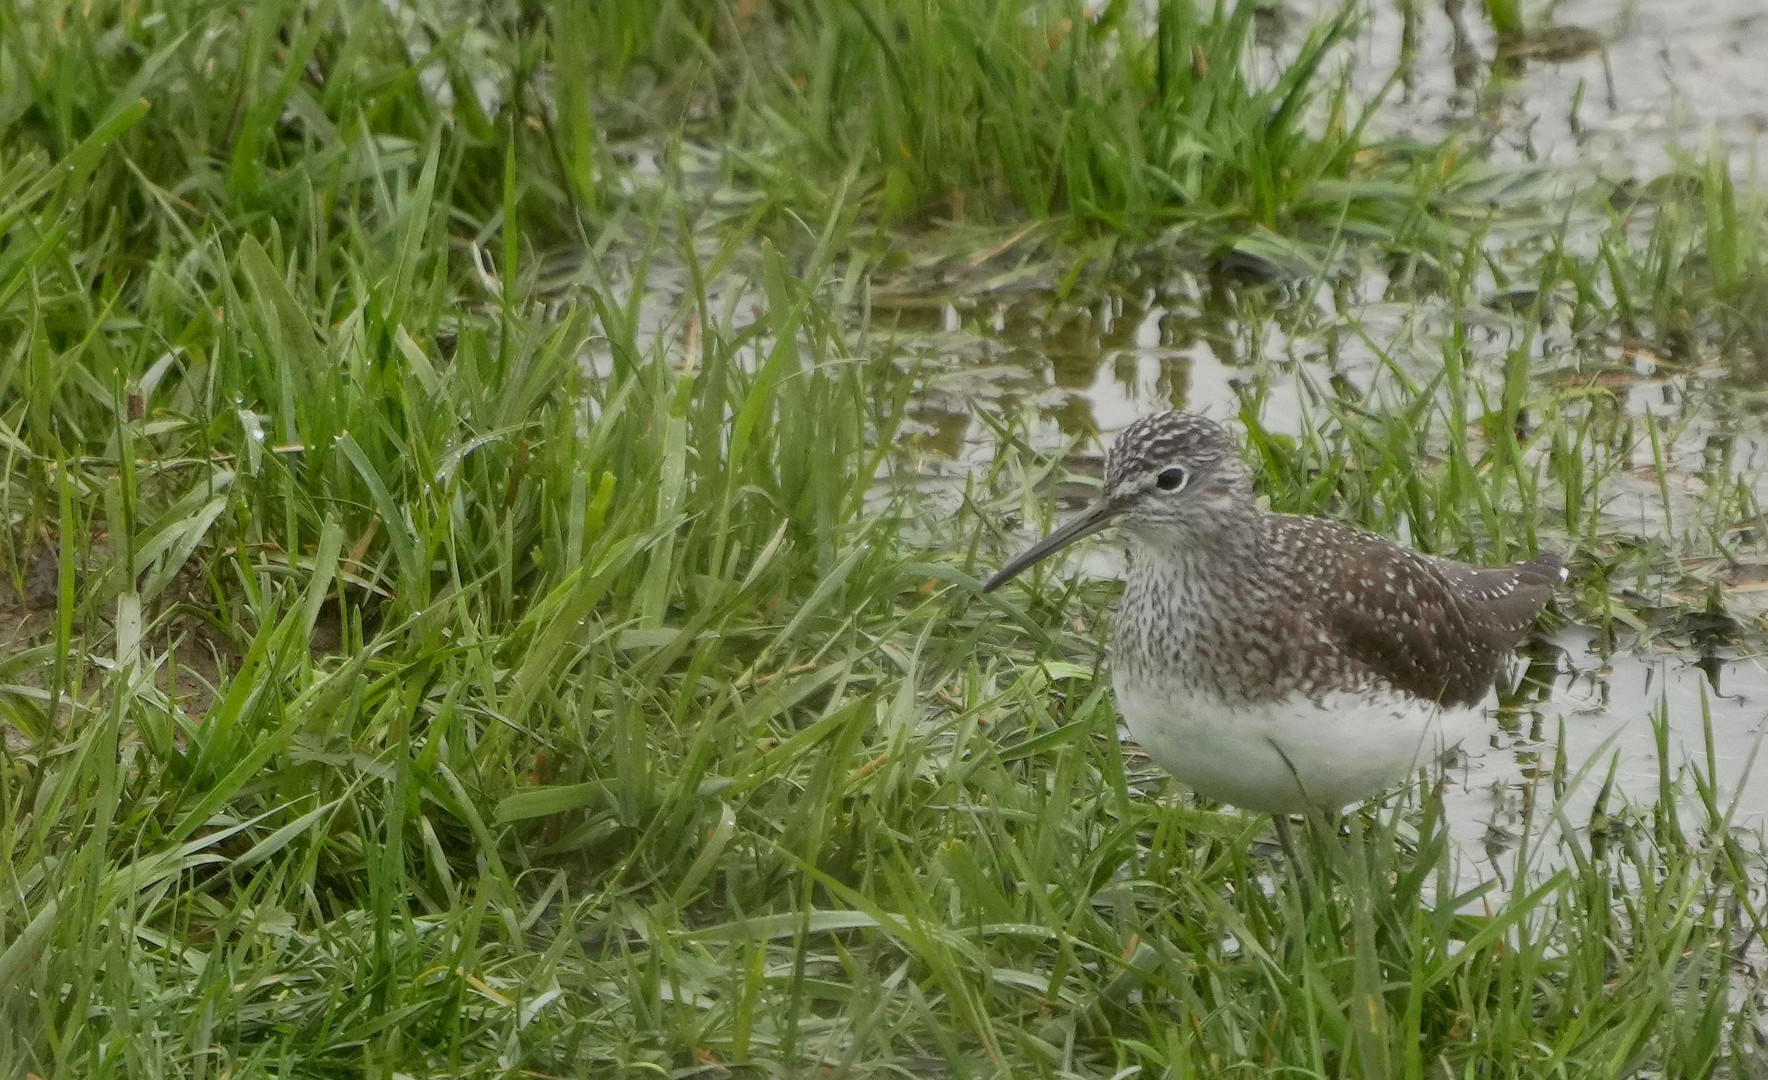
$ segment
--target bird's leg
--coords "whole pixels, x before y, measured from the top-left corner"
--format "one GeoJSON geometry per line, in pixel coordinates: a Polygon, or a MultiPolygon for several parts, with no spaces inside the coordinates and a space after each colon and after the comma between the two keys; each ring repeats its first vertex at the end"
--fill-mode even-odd
{"type": "Polygon", "coordinates": [[[1304,915],[1313,909],[1311,877],[1306,865],[1301,859],[1292,834],[1287,815],[1277,813],[1273,818],[1277,835],[1287,863],[1290,877],[1297,883],[1304,915]]]}
{"type": "MultiPolygon", "coordinates": [[[[1289,826],[1287,814],[1274,814],[1273,818],[1278,836],[1290,866],[1290,874],[1298,880],[1304,914],[1311,910],[1311,877],[1298,855],[1289,826]]],[[[1267,742],[1287,767],[1294,782],[1305,798],[1306,788],[1301,775],[1285,750],[1275,739],[1267,737],[1267,742]]],[[[1305,815],[1305,820],[1312,825],[1315,815],[1311,811],[1305,815]]]]}

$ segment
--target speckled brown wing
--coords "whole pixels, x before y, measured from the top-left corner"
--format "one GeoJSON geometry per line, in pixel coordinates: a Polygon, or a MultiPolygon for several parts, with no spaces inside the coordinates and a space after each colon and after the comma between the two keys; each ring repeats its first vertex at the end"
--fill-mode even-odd
{"type": "Polygon", "coordinates": [[[1507,652],[1523,640],[1566,575],[1558,555],[1546,554],[1531,560],[1502,567],[1478,568],[1446,560],[1433,560],[1463,603],[1477,610],[1480,623],[1487,633],[1502,641],[1499,648],[1507,652]]]}
{"type": "Polygon", "coordinates": [[[1340,556],[1325,579],[1333,583],[1332,595],[1321,597],[1324,629],[1336,638],[1343,652],[1383,680],[1409,694],[1447,706],[1474,706],[1486,697],[1504,655],[1522,641],[1563,577],[1556,558],[1549,556],[1505,567],[1478,568],[1413,552],[1371,534],[1344,528],[1339,539],[1340,556]]]}

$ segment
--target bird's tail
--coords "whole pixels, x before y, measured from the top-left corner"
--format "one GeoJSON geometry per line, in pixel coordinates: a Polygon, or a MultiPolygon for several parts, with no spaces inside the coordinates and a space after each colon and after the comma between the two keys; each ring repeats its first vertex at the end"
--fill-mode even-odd
{"type": "Polygon", "coordinates": [[[1558,553],[1544,553],[1531,560],[1515,564],[1514,569],[1520,579],[1534,583],[1538,583],[1552,588],[1564,583],[1568,577],[1568,573],[1558,553]]]}

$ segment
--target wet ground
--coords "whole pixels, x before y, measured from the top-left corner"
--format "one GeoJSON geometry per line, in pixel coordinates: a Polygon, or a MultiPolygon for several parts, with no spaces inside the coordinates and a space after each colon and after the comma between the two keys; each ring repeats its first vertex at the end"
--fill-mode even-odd
{"type": "MultiPolygon", "coordinates": [[[[1417,11],[1415,59],[1399,85],[1390,88],[1375,130],[1430,139],[1470,126],[1473,135],[1489,137],[1500,159],[1508,155],[1562,164],[1582,164],[1614,177],[1663,173],[1678,153],[1704,150],[1714,141],[1727,152],[1741,180],[1751,175],[1760,137],[1768,126],[1768,6],[1757,0],[1574,0],[1523,5],[1528,34],[1516,43],[1500,43],[1474,2],[1432,0],[1371,0],[1369,24],[1357,43],[1356,86],[1366,98],[1380,92],[1405,55],[1406,6],[1417,11]],[[1462,54],[1475,62],[1457,72],[1457,20],[1465,34],[1462,54]],[[1502,51],[1497,80],[1483,78],[1502,51]]],[[[1309,15],[1334,9],[1323,0],[1289,0],[1288,34],[1305,33],[1309,15]]]]}
{"type": "MultiPolygon", "coordinates": [[[[1573,826],[1584,827],[1611,776],[1614,794],[1649,806],[1658,793],[1666,763],[1670,782],[1684,781],[1683,804],[1690,810],[1690,824],[1702,821],[1694,773],[1715,778],[1717,807],[1734,825],[1757,831],[1768,824],[1768,762],[1756,762],[1768,724],[1768,673],[1757,659],[1704,657],[1659,649],[1603,656],[1593,630],[1573,626],[1554,636],[1517,678],[1526,701],[1495,713],[1488,745],[1464,744],[1462,759],[1450,765],[1445,800],[1453,832],[1468,856],[1488,859],[1499,874],[1509,870],[1508,854],[1527,825],[1548,825],[1556,807],[1573,826]],[[1668,754],[1660,756],[1660,734],[1668,754]],[[1708,758],[1709,723],[1712,757],[1708,758]]],[[[1622,799],[1612,797],[1605,808],[1612,815],[1620,809],[1622,799]]]]}
{"type": "MultiPolygon", "coordinates": [[[[1326,350],[1315,329],[1288,335],[1271,319],[1212,307],[1207,283],[1180,275],[1161,289],[1106,288],[1087,303],[1060,303],[1039,290],[976,298],[880,294],[873,299],[869,339],[915,374],[917,386],[898,474],[917,477],[923,498],[956,500],[966,476],[986,469],[996,444],[989,424],[1032,415],[1032,444],[1046,453],[1067,452],[1075,473],[1096,475],[1111,434],[1147,412],[1178,406],[1231,421],[1247,394],[1258,393],[1265,425],[1294,434],[1311,422],[1306,388],[1343,380],[1367,391],[1383,377],[1376,350],[1346,339],[1326,350]]],[[[1624,798],[1651,804],[1661,782],[1658,723],[1663,723],[1672,778],[1690,764],[1718,781],[1718,799],[1738,827],[1768,827],[1768,766],[1755,768],[1756,751],[1768,726],[1768,673],[1747,646],[1700,653],[1657,646],[1614,652],[1592,628],[1564,626],[1516,666],[1504,709],[1493,714],[1486,742],[1469,742],[1449,771],[1445,799],[1471,877],[1508,876],[1517,836],[1553,826],[1556,805],[1573,827],[1584,825],[1614,762],[1612,813],[1624,798]]],[[[1662,419],[1673,476],[1662,486],[1648,465],[1607,477],[1604,521],[1620,535],[1676,537],[1677,525],[1697,521],[1698,491],[1710,486],[1711,442],[1722,437],[1740,446],[1726,468],[1768,492],[1768,433],[1739,406],[1749,395],[1724,368],[1659,370],[1650,359],[1598,353],[1542,357],[1541,377],[1597,365],[1622,375],[1608,380],[1629,413],[1662,419]]],[[[1440,355],[1417,308],[1375,301],[1323,320],[1328,327],[1354,320],[1389,355],[1425,376],[1440,355]]],[[[1688,560],[1725,584],[1735,612],[1760,611],[1768,601],[1768,574],[1715,557],[1688,560]]],[[[1476,353],[1496,367],[1520,327],[1515,319],[1491,313],[1476,353]]],[[[1098,577],[1116,576],[1121,562],[1109,540],[1097,540],[1068,558],[1098,577]]],[[[1699,593],[1676,595],[1667,585],[1641,602],[1669,610],[1699,604],[1699,593]]],[[[1059,514],[1078,508],[1087,491],[1078,486],[1058,492],[1059,514]]]]}
{"type": "MultiPolygon", "coordinates": [[[[1228,287],[1203,264],[1176,262],[1129,280],[1088,280],[1063,299],[1056,295],[1061,269],[1018,262],[999,237],[985,240],[956,287],[928,288],[926,274],[874,279],[861,304],[859,350],[892,357],[915,384],[896,478],[913,477],[926,497],[956,499],[966,477],[989,465],[996,425],[1027,422],[1030,445],[1045,453],[1069,452],[1076,472],[1095,472],[1110,435],[1146,412],[1181,406],[1227,421],[1252,397],[1267,428],[1295,435],[1316,421],[1321,387],[1375,393],[1396,374],[1426,381],[1440,370],[1444,336],[1456,322],[1467,332],[1475,377],[1495,387],[1512,346],[1529,342],[1532,384],[1544,389],[1571,381],[1602,386],[1628,417],[1651,418],[1663,440],[1664,474],[1643,460],[1604,466],[1602,523],[1616,535],[1677,544],[1701,518],[1701,498],[1722,482],[1741,483],[1768,505],[1768,386],[1761,365],[1721,356],[1672,363],[1624,341],[1582,338],[1557,315],[1534,327],[1493,278],[1457,309],[1392,288],[1381,267],[1364,267],[1349,286],[1306,297],[1228,287]]],[[[1461,44],[1443,3],[1421,3],[1409,85],[1394,78],[1405,32],[1401,3],[1377,3],[1353,51],[1358,91],[1389,96],[1376,125],[1381,133],[1435,139],[1451,131],[1487,146],[1496,161],[1550,161],[1567,184],[1657,175],[1680,150],[1724,146],[1740,182],[1750,179],[1756,140],[1768,121],[1768,10],[1759,0],[1638,4],[1608,0],[1566,0],[1527,39],[1501,44],[1510,59],[1493,64],[1502,46],[1470,3],[1460,16],[1468,31],[1461,44]],[[1471,80],[1457,82],[1457,50],[1478,62],[1471,80]]],[[[1768,827],[1768,768],[1753,767],[1768,720],[1768,675],[1748,645],[1705,654],[1653,646],[1613,653],[1592,629],[1570,626],[1536,650],[1525,685],[1493,719],[1489,742],[1466,749],[1449,773],[1448,807],[1465,856],[1503,871],[1515,837],[1562,801],[1567,823],[1584,824],[1613,763],[1615,793],[1649,804],[1659,792],[1659,723],[1672,777],[1691,762],[1717,779],[1719,802],[1741,827],[1768,827]]],[[[1735,612],[1757,619],[1749,640],[1768,641],[1768,559],[1741,563],[1700,540],[1687,561],[1698,579],[1723,586],[1735,612]]],[[[677,316],[689,282],[679,270],[653,263],[644,284],[646,329],[671,339],[690,335],[677,316]]],[[[1326,3],[1297,0],[1273,24],[1271,62],[1326,3]]],[[[739,325],[757,317],[759,299],[739,283],[715,301],[739,325]]],[[[1071,557],[1102,577],[1117,570],[1108,541],[1071,557]]],[[[1666,580],[1642,603],[1685,608],[1701,600],[1666,580]]]]}
{"type": "MultiPolygon", "coordinates": [[[[1293,434],[1309,423],[1306,388],[1343,380],[1368,391],[1382,376],[1375,350],[1343,341],[1329,352],[1312,336],[1288,337],[1268,322],[1252,327],[1208,314],[1208,303],[1176,286],[1166,298],[1116,296],[1075,308],[1029,297],[876,306],[874,320],[919,367],[921,384],[911,416],[916,438],[910,443],[924,492],[937,499],[959,476],[985,466],[995,444],[982,415],[1037,415],[1031,441],[1049,452],[1075,447],[1070,466],[1093,474],[1111,434],[1145,413],[1179,405],[1231,422],[1248,393],[1259,393],[1266,426],[1293,434]]],[[[1610,654],[1592,629],[1571,625],[1538,650],[1516,703],[1494,717],[1488,745],[1467,744],[1465,758],[1451,771],[1447,799],[1454,833],[1468,857],[1507,869],[1507,851],[1527,823],[1548,824],[1547,810],[1561,799],[1569,822],[1584,823],[1615,759],[1614,792],[1650,804],[1659,792],[1659,753],[1654,720],[1666,721],[1671,774],[1692,760],[1706,773],[1706,725],[1710,720],[1720,801],[1735,800],[1735,825],[1768,826],[1768,767],[1753,769],[1756,750],[1768,725],[1768,671],[1744,649],[1708,656],[1659,648],[1610,654]]],[[[1708,443],[1722,435],[1743,443],[1728,469],[1768,492],[1768,433],[1739,415],[1726,370],[1659,372],[1651,360],[1596,354],[1542,359],[1546,379],[1554,366],[1612,365],[1628,377],[1610,380],[1629,412],[1666,420],[1673,480],[1662,486],[1649,466],[1608,477],[1604,518],[1618,533],[1645,536],[1678,530],[1672,519],[1697,520],[1695,505],[1713,460],[1708,443]]],[[[1412,347],[1383,347],[1424,375],[1441,354],[1421,344],[1430,335],[1396,305],[1371,304],[1346,313],[1381,343],[1412,340],[1412,347]]],[[[1481,351],[1495,368],[1518,328],[1494,313],[1481,351]]],[[[1119,559],[1106,540],[1076,558],[1089,571],[1109,578],[1119,570],[1119,559]]],[[[1755,610],[1756,582],[1729,585],[1736,610],[1755,610]]],[[[1662,594],[1648,600],[1666,606],[1698,604],[1700,597],[1662,594]]],[[[1738,568],[1714,556],[1712,566],[1736,577],[1738,568]]],[[[1061,501],[1070,512],[1085,495],[1079,490],[1061,501]]]]}
{"type": "MultiPolygon", "coordinates": [[[[956,478],[986,465],[995,443],[983,416],[1035,416],[1030,441],[1047,452],[1075,447],[1078,470],[1096,469],[1099,449],[1115,431],[1150,411],[1181,405],[1227,421],[1255,394],[1266,426],[1293,434],[1309,422],[1309,388],[1343,384],[1368,393],[1393,367],[1426,377],[1441,363],[1440,336],[1449,320],[1441,305],[1392,301],[1378,273],[1339,296],[1308,298],[1309,315],[1224,302],[1220,288],[1202,268],[1176,267],[1152,281],[1107,283],[1060,303],[1037,280],[1011,276],[948,295],[880,287],[872,298],[871,325],[918,375],[908,456],[935,497],[956,478]]],[[[1637,5],[1604,1],[1553,4],[1554,25],[1591,30],[1508,46],[1519,54],[1501,80],[1456,86],[1453,26],[1440,4],[1423,5],[1411,87],[1392,86],[1382,130],[1431,138],[1456,129],[1493,141],[1496,156],[1572,164],[1585,175],[1650,177],[1668,166],[1677,150],[1724,146],[1740,179],[1748,179],[1757,136],[1768,124],[1768,8],[1755,0],[1637,5]]],[[[1703,655],[1654,647],[1614,655],[1589,628],[1571,626],[1536,652],[1521,700],[1494,716],[1489,745],[1473,746],[1449,774],[1448,805],[1465,856],[1502,868],[1525,823],[1545,824],[1558,803],[1572,825],[1582,825],[1614,765],[1614,792],[1649,804],[1660,784],[1660,732],[1672,778],[1690,764],[1718,780],[1718,802],[1741,827],[1768,826],[1768,767],[1756,768],[1756,754],[1768,725],[1768,674],[1747,647],[1703,655]]],[[[1725,361],[1677,365],[1615,343],[1580,343],[1561,325],[1536,336],[1531,377],[1542,386],[1567,378],[1600,380],[1628,414],[1661,422],[1669,470],[1663,478],[1646,464],[1616,471],[1604,481],[1604,521],[1621,534],[1675,541],[1716,479],[1714,462],[1768,500],[1768,425],[1759,418],[1764,392],[1759,370],[1725,361]]],[[[1403,25],[1399,4],[1379,5],[1358,47],[1358,87],[1375,94],[1398,63],[1403,25]]],[[[1456,312],[1472,331],[1475,359],[1492,378],[1526,326],[1494,296],[1477,310],[1456,312]]],[[[1709,554],[1708,562],[1738,610],[1760,613],[1758,573],[1709,554]]],[[[1468,43],[1488,66],[1499,45],[1470,9],[1468,43]]],[[[1116,571],[1109,545],[1097,544],[1082,564],[1104,576],[1116,571]]]]}

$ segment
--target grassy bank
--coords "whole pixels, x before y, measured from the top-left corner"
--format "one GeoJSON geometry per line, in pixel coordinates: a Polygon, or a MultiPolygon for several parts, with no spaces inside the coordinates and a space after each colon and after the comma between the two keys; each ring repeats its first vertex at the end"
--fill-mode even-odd
{"type": "Polygon", "coordinates": [[[1564,610],[1621,635],[1646,623],[1622,587],[1673,580],[1684,558],[1754,551],[1733,526],[1759,517],[1746,461],[1714,461],[1691,507],[1664,495],[1666,528],[1641,538],[1603,514],[1607,493],[1673,434],[1618,407],[1582,359],[1545,372],[1526,332],[1493,367],[1469,345],[1465,312],[1493,288],[1532,290],[1531,319],[1558,301],[1589,355],[1625,340],[1672,364],[1748,363],[1761,303],[1761,205],[1704,164],[1616,209],[1602,191],[1560,203],[1461,146],[1376,142],[1334,67],[1349,17],[1264,53],[1251,8],[1073,11],[1003,4],[679,3],[444,8],[276,2],[238,11],[166,2],[0,7],[0,567],[0,854],[0,1076],[1218,1076],[1281,1066],[1312,1075],[1708,1075],[1759,1070],[1753,941],[1761,929],[1761,858],[1703,772],[1644,807],[1607,799],[1594,831],[1550,813],[1563,778],[1543,774],[1530,836],[1505,858],[1505,886],[1474,895],[1430,793],[1406,795],[1314,848],[1342,901],[1307,913],[1269,877],[1260,820],[1187,805],[1120,747],[1097,657],[1112,586],[1048,576],[994,605],[973,593],[1019,517],[1043,517],[1057,463],[1028,446],[1022,414],[997,415],[997,458],[960,493],[918,494],[896,457],[918,377],[866,311],[874,282],[926,274],[967,282],[1007,261],[1033,262],[1051,294],[1084,295],[1161,257],[1190,272],[1224,260],[1258,283],[1220,293],[1236,321],[1311,327],[1317,304],[1371,264],[1451,316],[1429,379],[1399,358],[1367,396],[1318,387],[1307,438],[1287,439],[1258,424],[1263,369],[1245,396],[1250,452],[1276,505],[1345,514],[1449,553],[1563,548],[1581,570],[1564,610]]]}

